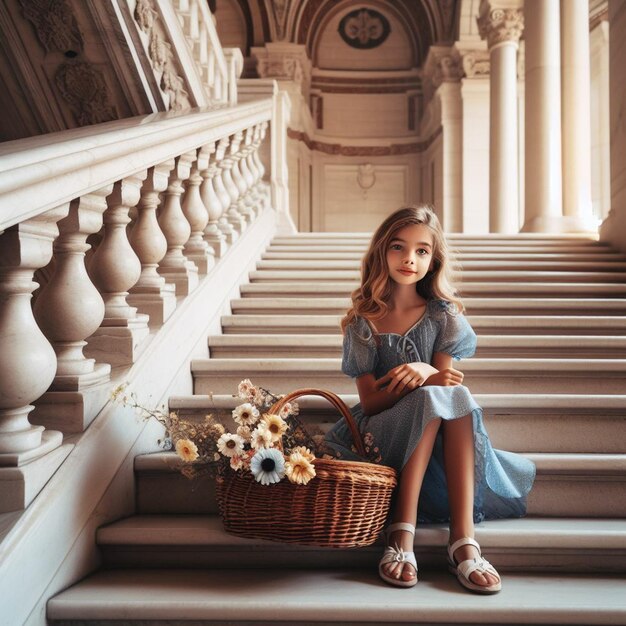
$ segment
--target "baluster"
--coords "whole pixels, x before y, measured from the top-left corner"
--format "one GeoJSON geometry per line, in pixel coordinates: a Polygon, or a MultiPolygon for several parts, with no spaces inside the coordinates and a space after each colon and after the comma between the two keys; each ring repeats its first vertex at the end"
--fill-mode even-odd
{"type": "Polygon", "coordinates": [[[167,188],[170,171],[174,168],[176,162],[172,159],[149,169],[141,190],[141,198],[137,206],[137,216],[129,236],[129,240],[142,265],[140,277],[130,292],[127,301],[142,313],[148,314],[150,326],[161,326],[176,309],[175,285],[168,283],[157,271],[158,265],[167,252],[167,241],[158,223],[156,213],[160,200],[160,194],[167,188]]]}
{"type": "Polygon", "coordinates": [[[58,222],[59,236],[53,246],[55,262],[52,275],[37,298],[34,308],[35,319],[56,352],[57,362],[56,374],[48,391],[37,402],[30,421],[68,433],[83,432],[108,400],[111,365],[107,363],[96,363],[95,359],[85,357],[83,353],[87,338],[99,327],[104,317],[105,309],[101,295],[89,278],[85,265],[85,252],[91,248],[86,242],[88,236],[99,232],[103,223],[103,214],[107,207],[106,198],[114,187],[110,185],[95,192],[71,201],[68,216],[58,222]]]}
{"type": "Polygon", "coordinates": [[[263,179],[265,171],[265,168],[260,157],[260,147],[263,143],[268,127],[268,122],[262,122],[260,130],[260,137],[257,150],[254,151],[253,158],[259,172],[259,178],[257,184],[262,204],[261,205],[263,209],[269,208],[271,204],[269,185],[263,179]]]}
{"type": "Polygon", "coordinates": [[[54,350],[36,323],[31,306],[32,293],[38,285],[33,279],[34,271],[48,264],[52,257],[52,243],[58,232],[56,222],[67,215],[69,204],[7,229],[0,236],[0,513],[26,508],[67,456],[71,447],[62,445],[63,436],[59,431],[47,430],[41,425],[31,425],[28,416],[34,407],[30,404],[44,393],[54,378],[57,364],[54,350]]]}
{"type": "Polygon", "coordinates": [[[206,274],[215,264],[215,253],[203,238],[204,232],[209,220],[209,216],[200,194],[200,185],[204,182],[200,172],[207,169],[209,156],[201,147],[197,152],[197,157],[192,164],[190,177],[187,182],[186,189],[182,206],[183,212],[191,227],[191,235],[184,248],[185,256],[196,264],[200,274],[206,274]]]}
{"type": "Polygon", "coordinates": [[[218,141],[215,157],[215,162],[219,169],[213,179],[214,187],[217,196],[222,206],[222,214],[218,221],[218,227],[224,234],[228,243],[231,244],[237,239],[237,233],[227,219],[226,214],[230,206],[231,198],[224,185],[223,175],[225,170],[221,164],[225,157],[226,150],[230,142],[228,138],[223,138],[218,141]]]}
{"type": "Polygon", "coordinates": [[[216,194],[214,188],[214,179],[219,169],[215,159],[216,144],[213,142],[203,147],[202,149],[207,158],[207,168],[199,171],[203,179],[200,191],[202,200],[208,212],[209,221],[204,231],[204,238],[214,251],[216,258],[221,258],[227,249],[227,243],[225,235],[218,227],[218,223],[223,211],[223,207],[216,194]]]}
{"type": "Polygon", "coordinates": [[[254,182],[254,178],[248,167],[247,162],[248,156],[252,150],[252,142],[254,130],[251,127],[246,129],[244,136],[244,144],[239,153],[239,158],[235,166],[235,180],[240,190],[240,196],[238,202],[238,211],[244,218],[248,224],[252,222],[254,218],[253,207],[253,200],[250,193],[251,188],[254,182]]]}
{"type": "Polygon", "coordinates": [[[246,169],[250,172],[251,180],[248,190],[247,201],[251,209],[253,216],[257,216],[261,210],[259,193],[257,187],[257,183],[259,179],[259,172],[254,159],[254,153],[258,148],[260,141],[260,124],[253,126],[252,142],[248,153],[246,157],[246,169]]]}
{"type": "Polygon", "coordinates": [[[108,208],[104,214],[104,237],[90,260],[88,269],[89,275],[101,294],[105,304],[105,315],[100,327],[87,339],[88,345],[85,351],[88,356],[115,365],[126,365],[134,362],[138,355],[140,345],[149,334],[148,315],[138,313],[136,308],[127,303],[128,290],[135,285],[141,273],[141,263],[128,239],[126,226],[130,221],[129,210],[136,205],[140,197],[141,184],[147,175],[147,170],[122,179],[114,184],[112,193],[107,197],[108,208]]]}
{"type": "Polygon", "coordinates": [[[192,162],[195,157],[195,150],[177,157],[175,166],[170,175],[163,206],[159,209],[158,221],[167,241],[168,247],[166,255],[160,263],[158,269],[159,274],[165,278],[167,282],[174,283],[176,287],[176,295],[187,295],[198,285],[198,270],[195,264],[187,259],[183,253],[183,248],[189,239],[191,232],[191,227],[182,210],[180,198],[184,190],[182,183],[189,177],[192,162]]]}
{"type": "Polygon", "coordinates": [[[241,191],[235,183],[233,176],[233,168],[238,158],[239,147],[243,138],[243,132],[238,132],[232,136],[227,154],[220,164],[224,186],[230,198],[230,202],[226,216],[228,221],[239,234],[244,230],[246,225],[245,221],[239,213],[237,209],[237,204],[241,191]]]}

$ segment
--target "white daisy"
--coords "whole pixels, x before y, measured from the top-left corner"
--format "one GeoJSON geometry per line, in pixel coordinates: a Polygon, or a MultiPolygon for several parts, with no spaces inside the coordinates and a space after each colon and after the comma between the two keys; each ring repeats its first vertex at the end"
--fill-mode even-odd
{"type": "Polygon", "coordinates": [[[237,423],[242,426],[251,426],[257,422],[260,415],[258,409],[249,403],[245,403],[235,408],[232,412],[232,416],[237,423]]]}
{"type": "Polygon", "coordinates": [[[254,456],[251,461],[250,469],[257,482],[267,485],[279,482],[285,476],[285,461],[283,456],[279,450],[275,449],[260,449],[254,456]]]}
{"type": "Polygon", "coordinates": [[[243,451],[244,442],[243,438],[236,434],[229,433],[225,433],[218,439],[217,444],[218,449],[224,456],[231,457],[237,455],[241,455],[243,451]]]}
{"type": "Polygon", "coordinates": [[[272,443],[272,433],[266,428],[265,424],[261,424],[252,432],[251,439],[251,444],[252,448],[258,450],[270,447],[272,443]]]}

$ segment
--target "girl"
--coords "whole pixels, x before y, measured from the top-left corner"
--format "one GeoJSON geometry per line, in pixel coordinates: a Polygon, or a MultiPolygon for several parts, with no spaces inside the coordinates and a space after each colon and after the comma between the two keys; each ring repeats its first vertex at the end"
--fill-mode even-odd
{"type": "MultiPolygon", "coordinates": [[[[535,465],[522,457],[493,449],[483,425],[482,412],[463,382],[463,374],[452,366],[452,361],[474,354],[477,338],[463,314],[463,307],[448,282],[448,252],[442,229],[432,209],[427,206],[407,206],[390,215],[375,232],[362,263],[362,285],[352,293],[352,306],[342,321],[344,337],[342,372],[356,379],[360,402],[351,410],[366,441],[381,463],[394,467],[400,474],[391,523],[386,530],[387,545],[379,566],[379,574],[386,582],[407,588],[417,583],[417,566],[412,547],[416,522],[449,522],[448,566],[465,588],[478,593],[494,593],[502,589],[499,574],[482,555],[474,537],[474,523],[486,518],[519,517],[525,513],[525,497],[534,483],[535,465]]],[[[325,437],[335,456],[358,461],[345,420],[340,419],[325,437]]]]}

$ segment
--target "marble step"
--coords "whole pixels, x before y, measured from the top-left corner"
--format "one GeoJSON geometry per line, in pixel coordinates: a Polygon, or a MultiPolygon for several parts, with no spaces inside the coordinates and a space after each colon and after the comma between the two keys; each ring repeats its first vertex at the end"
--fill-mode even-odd
{"type": "MultiPolygon", "coordinates": [[[[525,453],[537,465],[537,478],[528,498],[528,515],[540,517],[568,517],[619,518],[626,517],[626,454],[567,454],[525,453]]],[[[161,452],[135,457],[136,511],[140,514],[217,514],[214,479],[209,477],[203,477],[192,480],[185,478],[177,469],[179,463],[175,454],[171,452],[161,452]]]]}
{"type": "MultiPolygon", "coordinates": [[[[533,297],[548,296],[552,298],[568,298],[574,296],[608,298],[626,297],[626,284],[612,283],[557,283],[553,282],[539,283],[530,282],[508,283],[474,282],[463,284],[459,290],[463,297],[533,297]]],[[[241,285],[240,290],[241,296],[246,298],[259,297],[273,297],[286,296],[313,297],[322,295],[326,297],[348,297],[352,291],[359,287],[358,280],[341,282],[337,281],[333,282],[297,283],[275,282],[249,283],[241,285]]]]}
{"type": "MultiPolygon", "coordinates": [[[[478,335],[486,334],[513,335],[525,334],[532,335],[624,335],[626,331],[626,318],[619,316],[576,316],[534,315],[506,316],[491,315],[479,316],[469,315],[468,320],[478,335]]],[[[255,333],[273,334],[300,333],[319,335],[339,332],[342,315],[225,315],[221,317],[222,329],[224,334],[242,333],[246,334],[255,333]]]]}
{"type": "MultiPolygon", "coordinates": [[[[474,394],[475,399],[483,409],[485,422],[494,447],[514,452],[571,453],[626,453],[626,396],[563,394],[548,396],[541,394],[474,394]]],[[[216,394],[211,397],[207,395],[174,396],[169,398],[169,408],[190,419],[203,419],[206,414],[210,413],[217,417],[230,429],[234,429],[234,423],[230,417],[232,409],[243,402],[229,394],[216,394]]],[[[299,399],[300,419],[309,432],[325,432],[340,418],[338,411],[322,397],[307,395],[299,399]]],[[[358,403],[360,397],[354,394],[339,394],[343,401],[350,407],[358,403]]],[[[273,390],[276,394],[295,390],[281,387],[273,390]]]]}
{"type": "MultiPolygon", "coordinates": [[[[626,336],[588,336],[548,335],[544,336],[530,335],[479,335],[476,357],[523,357],[548,358],[557,355],[562,358],[623,358],[626,354],[626,336]]],[[[343,339],[338,328],[336,333],[327,335],[287,334],[282,335],[252,334],[213,335],[208,337],[208,347],[211,358],[236,358],[243,356],[294,358],[341,357],[343,339]]]]}
{"type": "MultiPolygon", "coordinates": [[[[570,393],[621,394],[626,388],[626,359],[571,359],[473,358],[456,365],[465,373],[464,383],[475,393],[570,393]]],[[[344,393],[354,392],[355,382],[341,373],[341,360],[329,358],[320,359],[246,358],[230,359],[194,359],[191,363],[191,369],[194,379],[194,393],[204,394],[233,392],[243,377],[256,380],[259,385],[272,389],[278,387],[293,389],[304,386],[321,387],[344,393]]]]}
{"type": "MultiPolygon", "coordinates": [[[[480,243],[468,243],[464,244],[450,244],[450,248],[453,254],[545,254],[549,253],[556,254],[585,254],[612,255],[616,254],[616,250],[607,246],[583,244],[560,245],[554,246],[547,244],[532,244],[510,245],[503,243],[497,243],[481,245],[480,243]]],[[[308,252],[313,253],[357,253],[363,255],[367,250],[369,242],[336,244],[329,242],[282,244],[273,242],[267,247],[267,252],[286,253],[308,252]]]]}
{"type": "MultiPolygon", "coordinates": [[[[611,315],[622,316],[626,315],[626,299],[622,298],[529,298],[525,299],[513,298],[468,298],[462,301],[469,315],[530,315],[535,314],[544,315],[577,314],[591,315],[595,314],[607,316],[611,315]]],[[[290,314],[319,312],[323,314],[344,315],[351,303],[350,298],[310,297],[293,297],[240,298],[231,300],[232,313],[253,314],[290,314]]]]}
{"type": "MultiPolygon", "coordinates": [[[[477,252],[469,251],[455,254],[456,259],[461,262],[470,261],[535,261],[539,262],[568,261],[586,262],[601,261],[626,262],[626,255],[611,251],[593,252],[556,252],[546,253],[542,251],[530,252],[513,252],[507,250],[500,252],[477,252]]],[[[331,261],[335,260],[360,262],[363,257],[365,251],[330,251],[326,252],[320,251],[316,252],[302,251],[274,251],[271,247],[261,256],[261,260],[320,260],[331,261]]]]}
{"type": "MultiPolygon", "coordinates": [[[[580,271],[551,271],[489,270],[471,270],[465,269],[462,274],[462,281],[457,281],[459,289],[463,291],[463,285],[472,282],[483,282],[487,281],[502,282],[544,282],[548,281],[568,283],[585,282],[618,283],[626,283],[626,273],[621,271],[602,272],[580,271]]],[[[301,282],[360,281],[360,273],[358,269],[352,270],[324,270],[312,269],[276,270],[262,269],[250,271],[249,276],[250,282],[301,282]]]]}
{"type": "Polygon", "coordinates": [[[101,570],[52,598],[47,605],[48,622],[57,626],[102,626],[106,624],[153,626],[244,626],[282,624],[292,626],[386,626],[412,624],[449,626],[457,623],[508,626],[523,624],[548,624],[597,626],[626,624],[626,581],[618,576],[533,573],[512,573],[507,576],[500,593],[487,598],[464,592],[453,576],[445,572],[423,570],[418,584],[411,589],[399,589],[384,583],[372,569],[287,569],[275,567],[271,562],[263,569],[246,568],[238,561],[231,564],[231,569],[215,570],[180,569],[101,570]]]}
{"type": "MultiPolygon", "coordinates": [[[[474,243],[482,245],[488,245],[493,243],[511,245],[511,246],[532,244],[537,245],[567,245],[571,244],[604,247],[608,247],[607,243],[598,241],[597,237],[581,234],[569,234],[565,235],[537,233],[517,233],[508,235],[495,233],[491,234],[470,234],[446,233],[446,240],[451,243],[474,243]]],[[[356,232],[352,233],[340,232],[298,232],[300,233],[278,235],[273,239],[273,243],[305,243],[321,241],[336,244],[343,242],[370,242],[372,232],[356,232]]]]}
{"type": "MultiPolygon", "coordinates": [[[[370,547],[341,550],[311,546],[303,546],[237,536],[225,532],[219,516],[134,515],[98,529],[96,539],[106,568],[169,567],[228,568],[232,561],[245,559],[246,567],[265,568],[269,560],[277,567],[294,568],[295,564],[313,568],[355,567],[376,569],[383,547],[382,538],[370,547]]],[[[476,526],[476,538],[488,558],[500,572],[522,571],[527,572],[580,572],[617,573],[626,571],[626,521],[615,519],[526,518],[485,521],[476,526]]],[[[414,544],[419,567],[431,570],[446,569],[445,545],[448,540],[447,525],[419,525],[414,544]]]]}
{"type": "MultiPolygon", "coordinates": [[[[595,261],[580,261],[576,260],[560,261],[524,261],[512,259],[498,260],[465,260],[461,263],[452,262],[451,267],[457,270],[462,270],[464,274],[468,272],[488,271],[493,272],[504,271],[527,272],[587,272],[591,273],[606,272],[626,272],[626,263],[621,260],[595,261]]],[[[360,260],[333,260],[309,259],[301,260],[279,259],[277,260],[261,260],[256,263],[256,270],[279,271],[283,270],[292,272],[333,270],[360,271],[360,260]]]]}

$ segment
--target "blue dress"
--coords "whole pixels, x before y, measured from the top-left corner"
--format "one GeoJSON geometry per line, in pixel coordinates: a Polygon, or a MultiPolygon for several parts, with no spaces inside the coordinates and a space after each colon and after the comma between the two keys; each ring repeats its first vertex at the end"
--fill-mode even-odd
{"type": "MultiPolygon", "coordinates": [[[[452,420],[472,413],[475,445],[475,483],[474,520],[524,516],[526,509],[526,497],[534,482],[535,466],[531,461],[516,454],[493,449],[483,423],[483,413],[466,386],[421,386],[400,399],[395,405],[375,415],[364,416],[359,402],[351,411],[364,438],[369,457],[363,459],[357,454],[345,419],[341,418],[326,435],[326,443],[335,457],[347,460],[364,460],[378,462],[401,471],[415,449],[427,424],[435,418],[452,420]]],[[[346,328],[343,346],[342,372],[354,378],[370,372],[378,379],[400,364],[414,362],[431,363],[434,351],[451,355],[455,360],[472,356],[476,346],[476,336],[465,317],[456,311],[456,306],[442,300],[432,300],[427,303],[425,314],[405,334],[389,333],[374,333],[365,319],[358,317],[346,328]]],[[[450,517],[443,461],[443,440],[440,428],[421,489],[418,510],[418,522],[448,522],[450,517]]]]}

